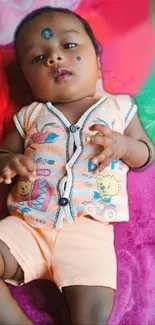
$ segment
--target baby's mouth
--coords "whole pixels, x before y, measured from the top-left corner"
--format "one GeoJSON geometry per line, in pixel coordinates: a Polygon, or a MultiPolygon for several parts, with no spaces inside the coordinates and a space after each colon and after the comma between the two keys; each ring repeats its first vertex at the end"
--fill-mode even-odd
{"type": "Polygon", "coordinates": [[[54,74],[54,78],[56,82],[58,82],[65,79],[69,78],[72,74],[71,72],[66,69],[62,68],[58,68],[55,72],[54,74]]]}

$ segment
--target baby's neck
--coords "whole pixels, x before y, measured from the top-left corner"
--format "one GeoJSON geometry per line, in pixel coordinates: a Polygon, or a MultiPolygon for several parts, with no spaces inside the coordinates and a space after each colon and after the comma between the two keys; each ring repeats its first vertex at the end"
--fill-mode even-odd
{"type": "Polygon", "coordinates": [[[80,118],[84,113],[86,111],[94,104],[97,102],[97,99],[93,97],[88,97],[86,98],[80,99],[73,102],[62,103],[58,104],[54,104],[54,105],[58,110],[62,112],[62,113],[68,120],[71,124],[73,124],[77,123],[80,118]]]}

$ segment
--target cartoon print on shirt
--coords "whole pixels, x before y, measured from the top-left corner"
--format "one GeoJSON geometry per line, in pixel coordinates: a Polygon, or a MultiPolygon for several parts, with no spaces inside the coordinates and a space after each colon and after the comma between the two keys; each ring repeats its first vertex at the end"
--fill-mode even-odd
{"type": "Polygon", "coordinates": [[[49,169],[39,169],[39,167],[36,171],[36,175],[39,176],[45,176],[43,177],[47,176],[50,176],[51,174],[51,170],[49,169]]]}
{"type": "Polygon", "coordinates": [[[113,171],[116,167],[117,168],[121,171],[123,170],[124,166],[123,167],[123,162],[120,160],[113,160],[111,163],[111,168],[113,171]]]}
{"type": "MultiPolygon", "coordinates": [[[[50,165],[54,165],[55,161],[50,159],[50,160],[45,159],[41,159],[43,158],[41,157],[36,158],[36,148],[31,145],[30,147],[32,150],[32,155],[31,153],[32,158],[31,159],[35,162],[33,163],[40,164],[46,164],[46,163],[50,165]]],[[[36,173],[37,176],[50,176],[51,174],[51,170],[46,168],[47,169],[43,168],[45,169],[39,168],[37,168],[36,173]]]]}
{"type": "Polygon", "coordinates": [[[96,178],[97,183],[97,187],[99,192],[94,192],[97,194],[93,194],[98,196],[103,200],[101,201],[106,202],[110,203],[113,196],[116,196],[121,189],[121,182],[116,179],[114,175],[108,175],[102,176],[104,175],[98,175],[96,178]]]}
{"type": "MultiPolygon", "coordinates": [[[[113,171],[116,167],[117,168],[122,171],[123,169],[123,163],[119,160],[114,160],[110,163],[110,167],[113,171]]],[[[90,158],[88,161],[88,172],[94,172],[97,168],[98,167],[97,164],[93,164],[92,162],[93,158],[90,158]]]]}
{"type": "Polygon", "coordinates": [[[51,198],[51,188],[47,181],[44,179],[38,179],[33,183],[32,183],[29,181],[19,181],[18,186],[18,192],[20,196],[20,200],[23,201],[28,201],[26,202],[25,202],[29,208],[25,207],[23,211],[20,212],[28,212],[30,208],[32,208],[39,211],[46,211],[51,198]],[[25,208],[28,209],[28,211],[25,210],[25,208]]]}
{"type": "Polygon", "coordinates": [[[83,202],[85,211],[88,213],[96,213],[103,216],[107,221],[113,220],[117,213],[115,205],[111,203],[112,198],[117,195],[122,188],[121,182],[116,179],[114,175],[104,175],[106,176],[101,175],[97,175],[96,178],[97,187],[98,191],[96,191],[92,192],[92,200],[83,202]]]}
{"type": "Polygon", "coordinates": [[[95,125],[96,124],[102,124],[107,126],[110,127],[108,123],[103,119],[99,118],[97,118],[93,121],[95,125]]]}
{"type": "Polygon", "coordinates": [[[24,214],[24,213],[29,211],[32,210],[28,208],[23,206],[24,205],[19,203],[19,206],[14,205],[16,206],[12,205],[14,204],[8,204],[8,208],[10,213],[12,214],[10,215],[14,215],[18,216],[18,212],[20,215],[20,213],[24,214]]]}
{"type": "Polygon", "coordinates": [[[91,157],[88,161],[88,171],[91,172],[95,171],[97,168],[98,167],[97,164],[93,164],[92,162],[92,158],[91,157]]]}
{"type": "Polygon", "coordinates": [[[17,190],[19,194],[21,202],[22,201],[29,201],[27,200],[31,199],[31,195],[32,183],[30,181],[26,181],[22,180],[17,184],[17,190]]]}
{"type": "Polygon", "coordinates": [[[38,158],[34,161],[37,163],[46,164],[46,163],[50,165],[54,165],[55,161],[53,160],[42,159],[41,157],[39,158],[38,158]]]}
{"type": "Polygon", "coordinates": [[[47,131],[43,132],[45,128],[49,127],[47,126],[57,127],[55,123],[46,123],[39,131],[37,123],[35,126],[37,133],[31,134],[33,135],[28,135],[27,134],[26,139],[30,139],[32,142],[33,143],[43,144],[48,143],[53,143],[56,138],[60,136],[59,135],[55,133],[47,131]]]}

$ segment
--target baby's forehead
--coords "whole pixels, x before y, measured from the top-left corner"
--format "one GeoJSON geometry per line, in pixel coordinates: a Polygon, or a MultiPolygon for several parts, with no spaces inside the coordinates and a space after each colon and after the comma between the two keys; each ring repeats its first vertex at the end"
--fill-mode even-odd
{"type": "Polygon", "coordinates": [[[49,12],[47,13],[43,13],[38,16],[35,17],[24,25],[21,30],[20,35],[23,39],[23,41],[29,37],[30,36],[36,35],[46,28],[50,29],[51,30],[53,35],[55,34],[59,35],[63,34],[67,30],[74,30],[80,33],[81,33],[85,32],[84,27],[81,21],[75,16],[74,15],[61,12],[49,12]]]}
{"type": "Polygon", "coordinates": [[[73,15],[60,12],[55,12],[53,13],[49,12],[47,13],[43,13],[40,15],[35,17],[31,20],[26,23],[22,28],[16,41],[16,46],[17,52],[19,56],[24,54],[25,55],[28,50],[27,49],[34,47],[39,44],[46,44],[52,40],[65,38],[69,35],[73,35],[77,37],[84,38],[89,38],[82,23],[77,17],[73,15]]]}

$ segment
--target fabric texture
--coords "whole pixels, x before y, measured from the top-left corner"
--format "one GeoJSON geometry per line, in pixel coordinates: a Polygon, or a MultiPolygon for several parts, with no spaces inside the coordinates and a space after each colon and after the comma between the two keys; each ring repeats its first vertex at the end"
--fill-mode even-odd
{"type": "MultiPolygon", "coordinates": [[[[149,324],[153,325],[155,322],[155,283],[154,279],[155,269],[155,213],[154,209],[155,195],[155,166],[154,164],[144,171],[138,172],[130,171],[128,175],[129,202],[130,208],[130,223],[117,224],[115,228],[115,245],[118,263],[118,285],[113,312],[109,321],[109,325],[118,325],[149,324]]],[[[62,296],[55,290],[55,286],[50,282],[46,280],[35,281],[20,287],[9,286],[12,294],[17,300],[25,311],[33,320],[35,325],[41,325],[45,324],[50,325],[54,325],[54,319],[58,319],[61,313],[66,313],[66,306],[62,296]]],[[[0,196],[4,189],[0,185],[0,196]]],[[[68,323],[63,322],[64,318],[61,324],[63,325],[68,323]]]]}
{"type": "MultiPolygon", "coordinates": [[[[0,220],[0,238],[9,248],[12,255],[13,255],[24,272],[24,278],[23,283],[27,283],[33,280],[42,279],[48,279],[56,284],[58,288],[73,285],[99,285],[116,289],[116,279],[117,275],[116,266],[116,256],[114,246],[114,232],[113,225],[104,224],[87,217],[82,217],[71,223],[64,222],[62,229],[50,229],[46,230],[31,227],[21,219],[13,216],[0,220]]],[[[11,284],[13,280],[7,280],[11,284]]]]}
{"type": "MultiPolygon", "coordinates": [[[[93,0],[83,0],[77,9],[78,13],[83,15],[91,24],[99,41],[103,46],[103,54],[102,58],[104,81],[104,87],[111,93],[128,93],[135,95],[140,108],[140,117],[148,133],[155,143],[154,120],[154,85],[155,69],[151,72],[154,55],[154,35],[149,17],[150,13],[149,7],[150,1],[144,0],[142,5],[141,1],[137,0],[114,2],[107,0],[98,0],[96,4],[93,0]],[[139,90],[143,84],[143,90],[139,90]],[[144,84],[147,78],[147,84],[144,84]]],[[[155,269],[155,213],[154,209],[155,203],[155,164],[144,171],[138,172],[130,171],[128,175],[128,185],[130,212],[130,222],[117,225],[115,229],[115,245],[118,258],[118,288],[113,311],[109,321],[109,325],[138,325],[155,324],[155,283],[154,279],[155,269]]],[[[54,284],[47,280],[38,280],[20,287],[9,286],[12,294],[21,306],[33,321],[35,325],[60,325],[68,324],[68,318],[66,302],[54,284]]],[[[18,67],[14,59],[14,52],[11,44],[0,48],[0,139],[13,128],[12,115],[26,104],[30,104],[33,99],[21,75],[18,67]]],[[[19,0],[3,0],[3,4],[0,9],[1,13],[1,36],[0,44],[6,44],[12,40],[13,24],[20,20],[28,11],[45,4],[43,0],[19,0]]],[[[10,187],[0,185],[0,217],[7,215],[6,206],[6,197],[10,187]]],[[[55,5],[64,2],[68,7],[69,1],[49,0],[48,4],[55,5]]]]}
{"type": "Polygon", "coordinates": [[[137,109],[136,105],[133,105],[127,95],[123,102],[124,112],[116,99],[109,96],[100,99],[82,115],[75,125],[71,125],[70,123],[60,111],[50,103],[44,104],[35,102],[21,109],[14,117],[15,126],[23,138],[26,156],[31,158],[36,163],[37,167],[36,176],[32,176],[31,181],[27,181],[20,176],[16,185],[11,192],[8,198],[8,208],[11,215],[20,215],[29,225],[44,229],[61,228],[64,218],[69,222],[73,222],[78,217],[89,215],[93,218],[102,222],[120,222],[129,220],[128,201],[127,189],[126,188],[128,167],[122,162],[117,160],[113,161],[110,165],[99,174],[96,170],[97,166],[91,162],[100,152],[97,146],[92,145],[86,141],[86,137],[91,136],[90,127],[95,123],[107,126],[113,130],[123,134],[125,128],[131,120],[137,109]]]}

